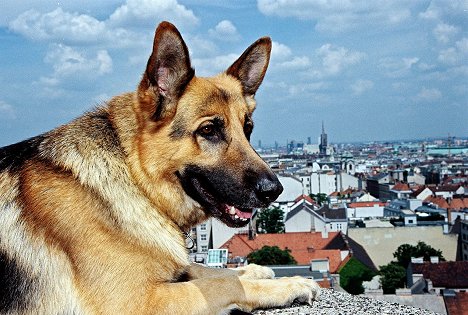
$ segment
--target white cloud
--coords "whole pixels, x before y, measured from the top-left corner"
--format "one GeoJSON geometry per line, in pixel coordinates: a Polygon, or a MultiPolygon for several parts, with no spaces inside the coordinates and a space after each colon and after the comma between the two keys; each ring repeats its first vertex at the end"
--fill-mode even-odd
{"type": "Polygon", "coordinates": [[[296,56],[290,60],[284,61],[278,64],[278,66],[284,69],[303,69],[309,66],[310,66],[310,61],[308,57],[304,56],[300,57],[296,56]]]}
{"type": "Polygon", "coordinates": [[[179,4],[176,0],[127,0],[126,3],[117,8],[110,16],[108,22],[112,25],[131,27],[136,26],[145,26],[154,27],[155,21],[164,20],[169,20],[180,26],[192,26],[197,25],[199,21],[192,11],[188,9],[183,5],[179,4]]]}
{"type": "Polygon", "coordinates": [[[239,39],[240,39],[240,35],[232,22],[228,20],[223,20],[217,24],[214,29],[211,29],[208,31],[210,36],[217,39],[227,41],[235,41],[239,39]]]}
{"type": "Polygon", "coordinates": [[[318,48],[316,52],[318,57],[321,58],[323,67],[323,74],[328,75],[334,75],[338,74],[343,71],[347,67],[358,63],[364,59],[366,55],[364,53],[355,51],[351,51],[343,47],[337,47],[330,44],[326,44],[318,48]]]}
{"type": "Polygon", "coordinates": [[[423,87],[420,91],[415,98],[416,101],[421,102],[433,102],[439,100],[442,96],[442,95],[441,91],[435,88],[427,88],[423,87]]]}
{"type": "Polygon", "coordinates": [[[49,40],[64,43],[75,43],[104,44],[108,46],[120,46],[133,45],[140,40],[142,36],[135,33],[131,28],[146,27],[152,29],[156,26],[157,21],[168,19],[181,27],[198,25],[198,19],[193,13],[175,0],[129,0],[119,7],[106,19],[99,20],[91,15],[65,11],[60,7],[47,13],[43,13],[33,9],[23,12],[15,19],[9,23],[9,28],[13,31],[33,40],[49,40]]]}
{"type": "Polygon", "coordinates": [[[293,52],[288,46],[278,42],[274,41],[272,42],[271,61],[270,60],[271,67],[271,71],[282,70],[303,69],[307,67],[311,64],[309,57],[305,56],[293,56],[293,52]]]}
{"type": "Polygon", "coordinates": [[[435,36],[438,41],[444,44],[447,44],[453,36],[457,34],[459,30],[455,26],[443,23],[439,23],[433,31],[434,36],[435,36]]]}
{"type": "Polygon", "coordinates": [[[10,23],[10,29],[27,37],[36,40],[64,39],[71,38],[77,41],[85,41],[94,40],[102,35],[105,31],[105,24],[88,15],[80,15],[76,13],[72,13],[64,12],[60,7],[53,11],[43,14],[35,10],[29,10],[19,15],[15,20],[10,23]]]}
{"type": "Polygon", "coordinates": [[[196,71],[197,75],[204,76],[211,76],[226,70],[239,56],[238,54],[229,54],[208,58],[193,58],[192,63],[196,71]]]}
{"type": "Polygon", "coordinates": [[[16,113],[12,105],[9,104],[1,100],[0,101],[0,119],[16,119],[16,113]]]}
{"type": "Polygon", "coordinates": [[[292,51],[291,50],[288,46],[275,41],[272,41],[272,45],[271,58],[273,60],[284,60],[288,58],[292,55],[292,51]]]}
{"type": "Polygon", "coordinates": [[[406,4],[400,2],[381,0],[356,2],[335,0],[327,1],[311,1],[301,0],[297,1],[281,0],[258,0],[257,5],[260,12],[269,16],[295,17],[300,19],[309,20],[317,20],[316,29],[325,32],[340,32],[347,31],[368,25],[384,25],[391,26],[403,23],[411,18],[411,11],[406,4]]]}
{"type": "Polygon", "coordinates": [[[379,61],[379,67],[382,68],[386,75],[393,78],[397,78],[401,77],[406,76],[412,71],[413,66],[417,65],[419,61],[419,57],[413,57],[409,58],[401,58],[397,59],[393,58],[384,58],[379,61]]]}
{"type": "Polygon", "coordinates": [[[109,28],[104,21],[100,21],[93,17],[85,14],[72,13],[64,11],[60,8],[47,13],[41,13],[35,10],[30,10],[23,13],[10,23],[9,28],[13,31],[33,40],[53,41],[57,42],[77,44],[103,44],[115,46],[122,46],[134,43],[137,36],[132,36],[131,32],[122,28],[109,28]]]}
{"type": "Polygon", "coordinates": [[[373,88],[374,84],[374,82],[369,80],[364,80],[360,79],[351,85],[351,89],[353,90],[353,94],[356,95],[360,95],[369,90],[373,88]]]}
{"type": "MultiPolygon", "coordinates": [[[[325,82],[316,82],[314,83],[303,83],[293,84],[289,85],[285,84],[286,85],[289,96],[292,96],[309,95],[316,92],[328,87],[328,84],[325,82]]],[[[284,88],[281,89],[284,90],[284,88]]]]}
{"type": "Polygon", "coordinates": [[[47,63],[52,64],[54,72],[50,77],[42,77],[41,81],[44,85],[51,86],[59,85],[64,79],[80,77],[85,77],[88,79],[93,79],[97,77],[112,72],[112,59],[106,50],[98,50],[95,56],[79,51],[71,47],[64,45],[55,45],[47,54],[44,60],[47,63]]]}
{"type": "Polygon", "coordinates": [[[449,1],[443,0],[432,0],[427,8],[424,12],[419,13],[419,17],[423,19],[430,20],[436,20],[440,21],[444,19],[449,20],[453,20],[453,17],[456,16],[461,17],[463,22],[466,18],[466,11],[468,8],[468,4],[466,0],[453,0],[449,1]]]}
{"type": "Polygon", "coordinates": [[[468,38],[463,38],[456,42],[454,47],[450,47],[441,51],[440,52],[438,58],[439,61],[445,64],[452,65],[456,65],[464,63],[464,61],[468,56],[468,38]]]}

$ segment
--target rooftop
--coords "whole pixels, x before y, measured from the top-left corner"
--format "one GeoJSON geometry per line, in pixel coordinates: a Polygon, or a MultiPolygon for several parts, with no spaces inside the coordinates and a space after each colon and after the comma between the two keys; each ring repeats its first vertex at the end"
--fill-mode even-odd
{"type": "Polygon", "coordinates": [[[413,274],[423,274],[424,279],[430,279],[432,282],[434,287],[445,288],[468,288],[468,261],[450,261],[448,262],[444,262],[434,263],[426,262],[421,264],[413,263],[411,265],[412,270],[413,274]]]}

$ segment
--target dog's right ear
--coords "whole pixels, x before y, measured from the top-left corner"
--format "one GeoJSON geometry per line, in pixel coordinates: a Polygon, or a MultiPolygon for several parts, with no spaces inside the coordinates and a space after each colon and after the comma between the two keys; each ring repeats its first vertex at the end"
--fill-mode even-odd
{"type": "Polygon", "coordinates": [[[138,89],[138,97],[143,110],[148,113],[151,118],[156,121],[162,119],[173,111],[176,105],[178,99],[182,94],[186,86],[194,75],[194,70],[191,66],[188,49],[179,32],[175,26],[168,22],[161,22],[157,28],[155,34],[152,53],[148,61],[146,70],[138,89]]]}

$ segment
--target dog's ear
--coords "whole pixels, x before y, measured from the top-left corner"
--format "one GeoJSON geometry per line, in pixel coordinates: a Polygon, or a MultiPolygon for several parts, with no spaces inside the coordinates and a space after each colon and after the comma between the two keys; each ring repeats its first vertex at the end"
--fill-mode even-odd
{"type": "Polygon", "coordinates": [[[152,113],[152,119],[157,120],[161,118],[175,106],[177,100],[182,94],[186,86],[194,75],[194,70],[191,66],[188,49],[179,32],[175,26],[168,22],[161,22],[157,28],[155,34],[152,53],[148,61],[145,73],[139,87],[140,101],[147,102],[148,98],[147,90],[152,89],[156,98],[149,104],[145,104],[152,113]]]}
{"type": "Polygon", "coordinates": [[[249,96],[253,96],[261,84],[267,69],[269,62],[272,44],[270,37],[264,37],[259,39],[244,51],[244,52],[228,69],[226,73],[238,79],[242,85],[244,95],[249,96]]]}

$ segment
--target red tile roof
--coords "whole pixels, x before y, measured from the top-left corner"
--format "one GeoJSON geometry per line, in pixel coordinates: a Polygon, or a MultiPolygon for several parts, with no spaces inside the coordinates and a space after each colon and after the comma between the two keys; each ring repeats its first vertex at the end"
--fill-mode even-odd
{"type": "Polygon", "coordinates": [[[380,206],[386,206],[386,203],[382,202],[378,201],[380,202],[353,202],[348,204],[348,208],[369,207],[380,206]]]}
{"type": "Polygon", "coordinates": [[[459,210],[463,209],[468,208],[468,198],[453,198],[449,204],[449,209],[455,210],[459,210]]]}
{"type": "Polygon", "coordinates": [[[468,292],[455,292],[455,296],[453,297],[448,296],[444,296],[444,301],[446,306],[447,312],[448,315],[468,315],[468,292]]]}
{"type": "Polygon", "coordinates": [[[306,200],[308,202],[312,204],[316,204],[316,203],[310,196],[306,195],[303,195],[305,194],[299,196],[294,200],[294,204],[295,204],[300,201],[302,200],[306,200]]]}
{"type": "Polygon", "coordinates": [[[414,263],[411,265],[413,274],[423,274],[424,279],[430,279],[435,287],[452,289],[463,288],[468,288],[468,261],[450,261],[446,262],[432,263],[427,262],[420,264],[416,264],[414,263]]]}
{"type": "Polygon", "coordinates": [[[408,184],[399,182],[395,184],[391,190],[394,191],[408,192],[412,192],[408,184]]]}
{"type": "Polygon", "coordinates": [[[324,249],[335,237],[339,236],[339,232],[328,232],[328,238],[323,238],[321,232],[291,232],[293,233],[275,234],[259,234],[252,240],[248,240],[248,235],[242,234],[236,234],[224,244],[220,247],[228,249],[232,256],[238,256],[245,257],[252,251],[260,249],[264,246],[277,246],[282,249],[288,248],[291,252],[291,254],[296,260],[299,265],[309,264],[311,259],[324,258],[328,258],[330,263],[330,272],[336,272],[341,262],[341,254],[339,249],[324,249]]]}
{"type": "Polygon", "coordinates": [[[449,205],[445,199],[446,198],[444,198],[440,196],[434,197],[436,196],[428,196],[424,201],[428,203],[432,203],[437,205],[440,208],[448,209],[449,207],[449,205]]]}
{"type": "Polygon", "coordinates": [[[459,184],[449,184],[447,185],[440,185],[435,187],[431,187],[431,190],[434,192],[456,192],[456,190],[458,190],[461,185],[459,184]]]}

